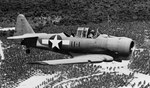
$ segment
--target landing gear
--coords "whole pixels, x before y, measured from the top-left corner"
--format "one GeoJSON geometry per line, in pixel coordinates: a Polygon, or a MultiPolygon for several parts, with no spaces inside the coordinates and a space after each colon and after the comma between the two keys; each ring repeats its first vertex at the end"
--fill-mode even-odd
{"type": "Polygon", "coordinates": [[[91,60],[90,61],[89,59],[87,64],[89,65],[93,65],[93,64],[91,60]]]}
{"type": "Polygon", "coordinates": [[[88,64],[91,64],[93,62],[90,60],[88,60],[88,64]]]}
{"type": "Polygon", "coordinates": [[[30,49],[28,47],[26,50],[26,54],[30,54],[30,49]]]}

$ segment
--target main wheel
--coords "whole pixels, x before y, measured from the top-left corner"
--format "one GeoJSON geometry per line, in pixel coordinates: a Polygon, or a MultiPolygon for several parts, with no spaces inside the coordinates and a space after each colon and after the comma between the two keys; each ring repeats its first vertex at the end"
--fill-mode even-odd
{"type": "Polygon", "coordinates": [[[26,54],[30,54],[30,49],[26,49],[26,54]]]}

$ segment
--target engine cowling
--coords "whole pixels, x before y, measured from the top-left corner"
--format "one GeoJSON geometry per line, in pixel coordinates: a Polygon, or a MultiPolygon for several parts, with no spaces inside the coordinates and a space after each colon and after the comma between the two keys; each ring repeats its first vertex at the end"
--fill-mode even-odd
{"type": "Polygon", "coordinates": [[[115,37],[111,38],[108,38],[107,41],[106,48],[111,51],[114,51],[121,54],[130,54],[132,51],[133,46],[134,48],[134,41],[132,39],[123,37],[115,37]]]}

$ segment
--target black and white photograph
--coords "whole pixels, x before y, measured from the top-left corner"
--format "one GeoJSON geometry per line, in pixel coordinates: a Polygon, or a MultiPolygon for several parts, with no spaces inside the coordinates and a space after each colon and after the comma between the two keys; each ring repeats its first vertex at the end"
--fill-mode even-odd
{"type": "Polygon", "coordinates": [[[150,88],[150,0],[0,0],[0,88],[150,88]]]}

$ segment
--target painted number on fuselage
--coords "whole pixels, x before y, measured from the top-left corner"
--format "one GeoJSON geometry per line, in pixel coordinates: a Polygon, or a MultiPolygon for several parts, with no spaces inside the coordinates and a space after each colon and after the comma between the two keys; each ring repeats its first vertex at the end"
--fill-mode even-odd
{"type": "Polygon", "coordinates": [[[78,42],[72,41],[71,43],[71,47],[80,47],[80,42],[78,42]]]}

